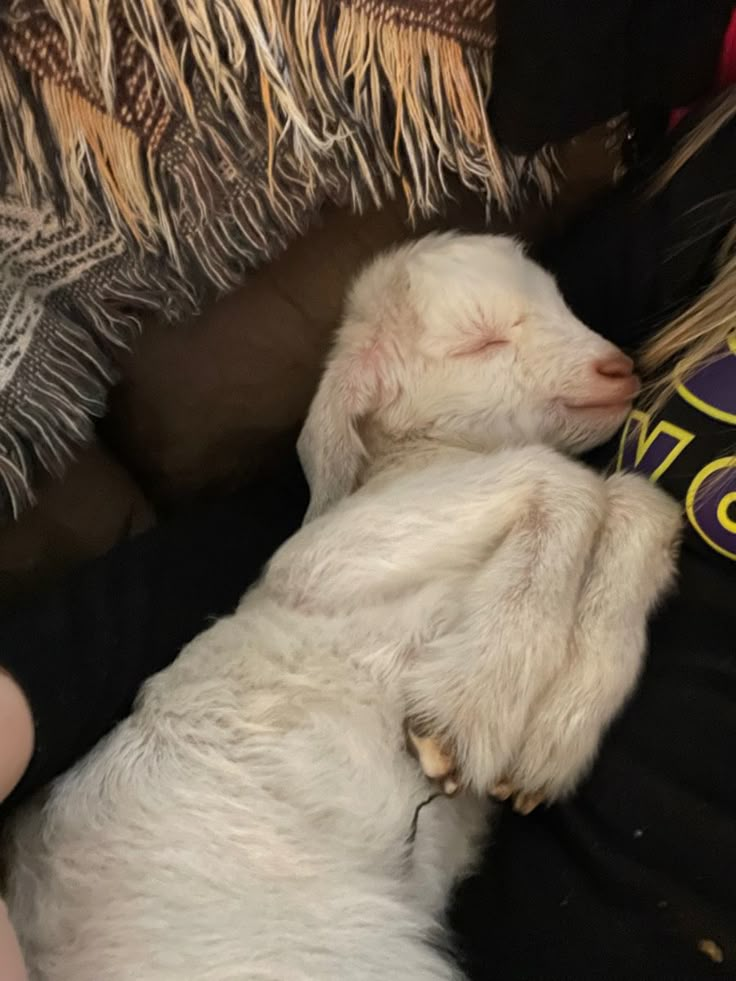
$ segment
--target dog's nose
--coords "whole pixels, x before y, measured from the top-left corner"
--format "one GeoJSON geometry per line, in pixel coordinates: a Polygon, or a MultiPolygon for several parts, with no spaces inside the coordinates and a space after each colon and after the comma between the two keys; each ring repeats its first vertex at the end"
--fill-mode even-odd
{"type": "Polygon", "coordinates": [[[588,363],[590,370],[582,397],[566,403],[570,408],[585,409],[599,409],[607,407],[621,407],[626,403],[630,403],[640,391],[640,382],[634,371],[633,360],[622,353],[615,350],[606,356],[588,363]]]}
{"type": "Polygon", "coordinates": [[[596,362],[594,367],[597,374],[607,379],[625,379],[632,376],[634,369],[634,363],[632,359],[621,353],[617,353],[596,362]]]}

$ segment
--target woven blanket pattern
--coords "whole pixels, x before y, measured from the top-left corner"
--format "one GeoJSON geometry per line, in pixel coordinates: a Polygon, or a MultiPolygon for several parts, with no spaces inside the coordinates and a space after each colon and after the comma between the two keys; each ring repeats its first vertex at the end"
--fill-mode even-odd
{"type": "Polygon", "coordinates": [[[440,209],[451,177],[508,211],[527,178],[548,191],[551,178],[546,163],[509,160],[496,148],[487,120],[494,38],[492,0],[156,0],[11,0],[0,13],[0,517],[7,519],[29,505],[40,470],[58,472],[73,449],[89,438],[114,375],[115,347],[130,343],[141,311],[151,307],[173,318],[193,309],[208,295],[236,287],[248,267],[267,261],[303,230],[325,201],[357,207],[403,192],[413,212],[426,214],[440,209]]]}

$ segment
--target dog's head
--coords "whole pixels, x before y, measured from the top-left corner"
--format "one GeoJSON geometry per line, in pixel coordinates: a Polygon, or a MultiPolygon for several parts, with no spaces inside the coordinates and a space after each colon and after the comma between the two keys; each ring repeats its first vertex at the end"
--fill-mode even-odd
{"type": "Polygon", "coordinates": [[[566,305],[552,277],[525,256],[521,246],[511,239],[492,235],[472,236],[447,234],[431,236],[378,257],[356,280],[348,297],[344,319],[299,441],[299,453],[312,490],[311,518],[354,489],[367,453],[363,437],[371,428],[396,442],[417,438],[488,451],[500,446],[543,442],[568,451],[582,451],[608,439],[620,425],[639,389],[631,360],[578,320],[566,305]]]}

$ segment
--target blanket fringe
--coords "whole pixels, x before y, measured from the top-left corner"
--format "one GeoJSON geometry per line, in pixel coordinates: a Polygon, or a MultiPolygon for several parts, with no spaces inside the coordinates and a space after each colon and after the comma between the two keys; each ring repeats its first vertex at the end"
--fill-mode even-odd
{"type": "Polygon", "coordinates": [[[102,297],[75,297],[75,301],[62,307],[52,300],[34,328],[46,336],[45,359],[36,367],[32,394],[13,416],[12,425],[0,421],[0,515],[16,518],[35,501],[34,491],[40,471],[59,477],[80,446],[88,443],[93,436],[95,420],[104,414],[109,386],[117,379],[116,351],[129,348],[140,328],[138,316],[124,311],[133,303],[141,310],[168,310],[173,315],[182,315],[193,296],[182,299],[178,283],[162,274],[154,292],[147,274],[121,260],[121,269],[102,297]]]}
{"type": "Polygon", "coordinates": [[[0,191],[7,186],[12,187],[13,193],[25,203],[34,204],[50,191],[50,182],[45,153],[40,143],[32,106],[22,93],[18,82],[16,65],[7,58],[0,47],[0,191]]]}
{"type": "MultiPolygon", "coordinates": [[[[360,208],[368,198],[378,205],[400,185],[413,215],[440,211],[451,174],[508,213],[518,190],[517,170],[495,146],[486,117],[492,62],[491,6],[483,15],[488,31],[476,34],[472,43],[449,36],[442,24],[408,23],[409,11],[365,9],[359,3],[328,0],[187,0],[41,0],[51,26],[68,48],[67,60],[76,75],[73,86],[62,72],[44,78],[37,93],[76,218],[88,209],[97,184],[112,224],[148,251],[164,245],[180,268],[177,203],[185,202],[190,216],[199,209],[198,229],[212,219],[212,204],[205,192],[228,194],[224,172],[237,172],[255,138],[265,140],[268,206],[287,232],[294,174],[285,181],[279,159],[289,155],[307,196],[318,197],[329,173],[330,190],[343,185],[353,206],[360,208]],[[151,107],[161,98],[160,116],[170,113],[175,125],[185,122],[198,146],[192,151],[203,177],[173,204],[165,192],[168,182],[186,180],[184,165],[167,174],[158,158],[162,132],[147,146],[121,108],[119,59],[123,34],[135,39],[151,107]],[[218,130],[202,122],[204,116],[229,122],[218,130]]],[[[19,44],[0,59],[0,111],[7,122],[0,128],[0,154],[24,202],[31,204],[54,189],[53,162],[34,136],[34,111],[14,80],[19,44]]],[[[22,6],[13,0],[7,19],[8,38],[23,33],[22,6]]],[[[36,63],[23,66],[33,76],[36,63]]]]}
{"type": "MultiPolygon", "coordinates": [[[[112,373],[110,361],[99,338],[88,330],[84,320],[65,318],[64,331],[49,331],[48,357],[35,378],[33,395],[13,416],[12,426],[0,422],[0,513],[16,518],[34,502],[33,488],[37,481],[39,468],[54,476],[60,475],[78,445],[89,442],[93,434],[93,419],[102,414],[112,373]]],[[[45,330],[43,318],[37,326],[37,330],[45,330]]]]}
{"type": "Polygon", "coordinates": [[[159,220],[148,189],[140,145],[134,133],[118,123],[112,116],[91,104],[80,94],[44,79],[41,85],[41,94],[51,129],[58,147],[62,181],[73,203],[73,217],[82,222],[93,204],[86,174],[96,172],[108,201],[108,211],[115,227],[131,236],[140,246],[153,247],[158,238],[159,220]]]}

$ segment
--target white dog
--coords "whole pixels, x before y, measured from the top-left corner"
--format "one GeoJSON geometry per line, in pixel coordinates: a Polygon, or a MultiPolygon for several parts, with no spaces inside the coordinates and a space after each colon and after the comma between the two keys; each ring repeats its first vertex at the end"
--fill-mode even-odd
{"type": "Polygon", "coordinates": [[[299,445],[313,496],[307,525],[280,549],[236,612],[193,641],[172,666],[145,684],[134,712],[87,759],[55,784],[47,800],[24,810],[11,833],[9,903],[35,981],[429,981],[457,977],[457,968],[442,946],[441,919],[452,884],[472,867],[487,822],[490,793],[513,797],[522,811],[569,792],[590,764],[603,732],[635,684],[644,651],[647,614],[672,578],[679,507],[638,476],[602,478],[558,452],[583,450],[608,438],[619,427],[637,389],[630,360],[574,318],[551,279],[506,238],[434,236],[380,258],[359,278],[299,445]],[[420,761],[407,749],[407,720],[420,761]],[[447,793],[418,809],[442,784],[447,793]]]}

